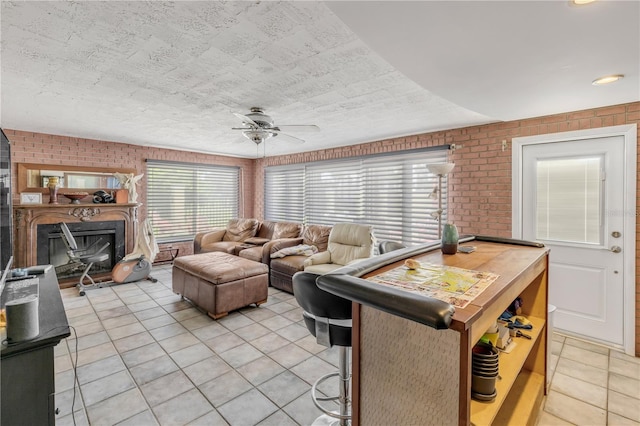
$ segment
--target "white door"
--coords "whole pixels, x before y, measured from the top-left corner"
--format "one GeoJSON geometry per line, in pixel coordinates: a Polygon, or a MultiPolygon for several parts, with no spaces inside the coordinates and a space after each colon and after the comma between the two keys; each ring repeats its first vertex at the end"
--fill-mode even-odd
{"type": "Polygon", "coordinates": [[[623,170],[624,142],[621,136],[574,142],[562,142],[523,146],[523,239],[542,241],[550,248],[549,267],[549,302],[557,307],[554,328],[585,336],[616,346],[622,346],[624,342],[623,325],[624,290],[622,249],[624,240],[622,215],[609,214],[609,212],[623,212],[623,170]]]}
{"type": "Polygon", "coordinates": [[[554,318],[554,329],[623,349],[631,355],[635,350],[635,260],[637,127],[633,125],[612,127],[517,138],[513,138],[513,237],[541,241],[550,248],[549,265],[549,303],[557,306],[554,318]]]}

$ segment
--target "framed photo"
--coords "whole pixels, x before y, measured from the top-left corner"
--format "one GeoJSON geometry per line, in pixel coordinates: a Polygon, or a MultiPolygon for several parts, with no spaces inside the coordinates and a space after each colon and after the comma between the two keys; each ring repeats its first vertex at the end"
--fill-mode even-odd
{"type": "Polygon", "coordinates": [[[23,204],[42,204],[42,194],[40,193],[21,193],[20,196],[20,203],[23,204]]]}

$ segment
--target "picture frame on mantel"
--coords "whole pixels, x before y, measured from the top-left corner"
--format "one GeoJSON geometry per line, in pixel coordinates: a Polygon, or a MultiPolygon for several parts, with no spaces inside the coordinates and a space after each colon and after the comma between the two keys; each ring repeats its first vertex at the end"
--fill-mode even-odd
{"type": "Polygon", "coordinates": [[[42,193],[20,193],[20,203],[23,204],[42,204],[42,193]]]}

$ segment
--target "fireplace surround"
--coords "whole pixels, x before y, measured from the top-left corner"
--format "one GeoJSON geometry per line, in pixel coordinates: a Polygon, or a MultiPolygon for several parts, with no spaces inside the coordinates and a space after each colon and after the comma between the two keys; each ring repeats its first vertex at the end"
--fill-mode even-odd
{"type": "MultiPolygon", "coordinates": [[[[71,225],[72,230],[86,228],[84,232],[88,229],[96,229],[101,233],[102,222],[118,221],[122,223],[123,233],[117,238],[125,240],[121,241],[115,241],[117,230],[111,237],[112,231],[102,232],[108,238],[113,238],[114,251],[112,255],[115,262],[124,255],[133,251],[137,229],[137,212],[138,204],[89,204],[69,205],[40,204],[36,205],[14,205],[14,225],[15,247],[14,255],[16,267],[26,267],[39,264],[46,261],[42,254],[38,257],[38,229],[46,230],[40,225],[53,225],[63,222],[71,225]],[[81,224],[99,224],[96,226],[83,227],[81,224]]],[[[40,243],[51,244],[49,241],[45,242],[41,239],[40,243]]]]}

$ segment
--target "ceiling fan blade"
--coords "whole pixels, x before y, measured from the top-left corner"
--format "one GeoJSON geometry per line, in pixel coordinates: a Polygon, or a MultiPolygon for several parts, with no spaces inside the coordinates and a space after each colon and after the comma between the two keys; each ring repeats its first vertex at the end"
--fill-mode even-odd
{"type": "Polygon", "coordinates": [[[255,128],[260,127],[259,125],[250,118],[242,114],[236,113],[232,113],[241,120],[242,120],[243,123],[253,127],[255,128]]]}
{"type": "Polygon", "coordinates": [[[300,131],[315,132],[319,132],[320,130],[319,126],[313,125],[279,125],[276,127],[283,129],[285,129],[289,131],[300,131]]]}
{"type": "Polygon", "coordinates": [[[283,133],[277,133],[277,138],[280,138],[284,140],[289,140],[293,142],[301,143],[305,143],[305,140],[283,133]]]}

